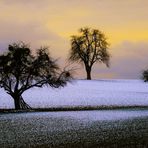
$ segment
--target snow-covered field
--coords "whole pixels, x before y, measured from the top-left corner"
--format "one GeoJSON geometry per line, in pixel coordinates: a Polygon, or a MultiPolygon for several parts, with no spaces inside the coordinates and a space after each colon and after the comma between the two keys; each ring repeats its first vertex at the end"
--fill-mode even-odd
{"type": "Polygon", "coordinates": [[[37,112],[15,113],[0,113],[0,148],[19,148],[46,147],[59,148],[64,147],[77,148],[88,147],[86,148],[99,147],[130,147],[132,148],[137,147],[146,148],[148,144],[148,139],[147,141],[148,133],[148,125],[147,127],[148,119],[148,110],[133,110],[112,110],[90,111],[81,111],[47,112],[37,112]]]}
{"type": "MultiPolygon", "coordinates": [[[[57,89],[53,89],[49,87],[39,88],[34,88],[27,91],[23,94],[23,96],[25,100],[31,107],[38,108],[58,107],[85,106],[136,106],[134,105],[143,106],[148,106],[148,83],[145,83],[141,80],[90,80],[92,81],[86,80],[74,80],[65,87],[63,88],[57,89]]],[[[9,95],[7,95],[3,89],[0,89],[0,108],[14,108],[14,105],[13,101],[9,95]]]]}

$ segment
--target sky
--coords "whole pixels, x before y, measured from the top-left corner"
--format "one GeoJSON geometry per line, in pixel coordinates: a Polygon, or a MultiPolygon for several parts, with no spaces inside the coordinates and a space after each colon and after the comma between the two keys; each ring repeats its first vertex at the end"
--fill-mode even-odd
{"type": "MultiPolygon", "coordinates": [[[[70,39],[72,35],[77,35],[79,28],[84,27],[89,27],[101,30],[105,34],[110,45],[109,49],[108,49],[111,55],[110,68],[106,68],[104,64],[95,64],[92,71],[92,77],[95,79],[137,79],[141,78],[141,74],[144,69],[148,68],[148,0],[77,0],[0,0],[0,54],[7,50],[8,45],[14,42],[23,41],[30,44],[31,47],[34,51],[41,46],[48,46],[50,50],[51,55],[58,60],[61,67],[67,67],[68,65],[67,59],[70,49],[70,39]]],[[[85,71],[83,65],[75,65],[69,65],[71,66],[77,69],[74,75],[78,78],[86,78],[85,71]]]]}

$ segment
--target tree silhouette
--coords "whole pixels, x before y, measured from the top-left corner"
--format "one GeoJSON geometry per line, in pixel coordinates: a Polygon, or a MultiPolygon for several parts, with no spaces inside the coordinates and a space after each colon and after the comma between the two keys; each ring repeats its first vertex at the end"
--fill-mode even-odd
{"type": "Polygon", "coordinates": [[[148,69],[146,70],[144,70],[142,74],[143,77],[141,78],[145,81],[143,82],[148,82],[148,69]]]}
{"type": "Polygon", "coordinates": [[[59,68],[57,64],[56,65],[56,61],[51,58],[48,52],[48,48],[42,48],[38,49],[35,55],[32,54],[30,49],[28,45],[22,42],[18,43],[14,43],[8,47],[8,52],[2,55],[0,55],[0,87],[2,88],[14,99],[15,109],[19,110],[20,109],[29,109],[30,107],[24,100],[22,96],[23,93],[27,90],[33,87],[41,87],[45,85],[56,88],[66,85],[66,83],[69,79],[70,78],[70,74],[68,71],[64,71],[59,73],[59,68]]]}
{"type": "Polygon", "coordinates": [[[69,61],[74,62],[82,63],[84,64],[87,75],[87,79],[91,79],[91,72],[93,64],[98,62],[102,63],[105,63],[107,67],[109,66],[109,62],[110,56],[107,50],[109,45],[107,41],[106,40],[105,35],[99,30],[95,29],[91,29],[86,27],[87,28],[81,28],[79,31],[79,35],[75,35],[71,37],[71,48],[69,57],[69,61]]]}

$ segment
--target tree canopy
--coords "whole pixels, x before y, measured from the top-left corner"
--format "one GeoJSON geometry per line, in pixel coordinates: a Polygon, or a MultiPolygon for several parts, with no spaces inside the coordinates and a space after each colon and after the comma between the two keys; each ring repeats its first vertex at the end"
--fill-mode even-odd
{"type": "Polygon", "coordinates": [[[107,49],[108,49],[109,45],[105,36],[101,31],[97,29],[92,29],[87,27],[85,28],[81,28],[79,31],[79,35],[75,35],[71,37],[71,48],[69,57],[69,61],[81,63],[83,63],[85,67],[85,69],[87,73],[87,79],[91,79],[91,70],[93,65],[98,62],[106,64],[107,68],[109,65],[110,55],[107,49]]]}

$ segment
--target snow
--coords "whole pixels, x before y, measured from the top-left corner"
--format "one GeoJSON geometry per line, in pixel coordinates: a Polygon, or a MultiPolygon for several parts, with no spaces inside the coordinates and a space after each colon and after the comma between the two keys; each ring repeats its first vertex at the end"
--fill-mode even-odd
{"type": "Polygon", "coordinates": [[[63,112],[59,112],[61,113],[57,112],[48,114],[49,113],[46,113],[50,116],[52,115],[53,117],[60,118],[58,117],[63,118],[71,118],[76,119],[82,121],[89,122],[87,121],[91,122],[98,121],[116,120],[120,120],[142,117],[148,117],[148,110],[134,110],[128,109],[130,110],[107,110],[91,111],[79,111],[63,112]]]}
{"type": "Polygon", "coordinates": [[[17,118],[26,118],[31,119],[36,118],[41,119],[41,118],[45,120],[46,119],[52,118],[53,119],[61,119],[70,120],[70,119],[74,120],[87,122],[102,121],[109,121],[122,120],[136,118],[148,117],[148,110],[132,109],[124,110],[125,109],[121,110],[109,110],[85,111],[69,111],[51,112],[36,112],[30,113],[32,112],[25,113],[15,114],[0,114],[0,120],[8,120],[13,119],[14,122],[16,119],[17,118]]]}
{"type": "MultiPolygon", "coordinates": [[[[37,108],[59,107],[63,107],[68,106],[68,107],[75,106],[104,106],[102,105],[109,106],[136,106],[134,105],[143,106],[148,106],[148,83],[146,83],[141,80],[74,80],[70,83],[68,83],[66,87],[58,89],[54,89],[49,87],[38,88],[34,88],[27,91],[23,94],[23,97],[28,104],[32,107],[37,108]]],[[[3,89],[0,89],[0,108],[14,108],[14,106],[13,99],[8,95],[6,93],[3,89]]]]}
{"type": "Polygon", "coordinates": [[[148,110],[114,110],[102,111],[79,111],[71,112],[73,111],[63,112],[37,112],[15,113],[0,113],[0,147],[8,148],[13,147],[19,148],[24,147],[62,147],[60,146],[67,147],[95,147],[102,143],[107,143],[109,148],[111,143],[115,147],[119,147],[122,145],[129,147],[138,144],[138,148],[140,143],[146,142],[144,146],[143,145],[140,147],[147,147],[147,132],[148,128],[147,124],[148,116],[148,110]],[[127,139],[128,144],[125,145],[126,139],[127,139]],[[118,142],[119,146],[114,145],[118,142]],[[86,143],[86,145],[80,145],[84,143],[86,143]],[[93,144],[89,146],[88,144],[93,144]]]}

